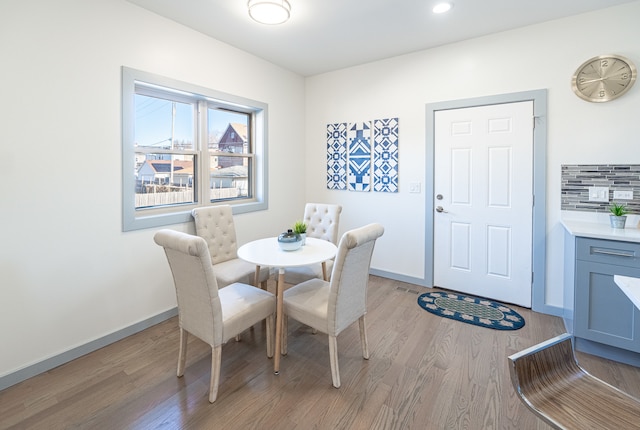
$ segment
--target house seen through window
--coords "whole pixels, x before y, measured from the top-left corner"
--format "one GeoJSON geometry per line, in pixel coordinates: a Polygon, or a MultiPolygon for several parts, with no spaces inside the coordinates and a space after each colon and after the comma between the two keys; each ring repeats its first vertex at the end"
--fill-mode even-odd
{"type": "Polygon", "coordinates": [[[129,69],[123,67],[123,141],[124,231],[188,221],[193,207],[223,203],[234,205],[234,212],[244,212],[266,208],[265,160],[266,150],[265,126],[266,106],[258,102],[243,99],[129,69]]]}

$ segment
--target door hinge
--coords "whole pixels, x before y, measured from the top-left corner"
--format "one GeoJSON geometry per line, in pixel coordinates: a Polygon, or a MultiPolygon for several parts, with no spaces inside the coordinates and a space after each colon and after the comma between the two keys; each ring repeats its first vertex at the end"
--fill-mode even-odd
{"type": "Polygon", "coordinates": [[[540,116],[533,116],[532,119],[533,120],[532,123],[532,128],[535,129],[536,127],[536,120],[540,118],[540,116]]]}

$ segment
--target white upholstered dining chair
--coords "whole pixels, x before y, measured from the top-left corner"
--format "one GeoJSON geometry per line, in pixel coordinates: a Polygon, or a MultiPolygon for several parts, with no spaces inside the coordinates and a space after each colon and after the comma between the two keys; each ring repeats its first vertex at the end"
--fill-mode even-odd
{"type": "Polygon", "coordinates": [[[237,242],[232,210],[230,205],[221,205],[193,209],[192,214],[195,224],[196,234],[204,239],[208,246],[219,288],[223,288],[230,284],[237,282],[258,286],[259,283],[262,289],[266,290],[269,276],[269,268],[261,268],[257,281],[255,278],[257,267],[242,260],[237,257],[237,242]]]}
{"type": "Polygon", "coordinates": [[[267,357],[273,357],[273,335],[276,300],[273,294],[246,284],[234,283],[223,289],[218,288],[206,242],[200,237],[172,230],[162,229],[155,234],[154,241],[164,249],[172,274],[177,296],[180,337],[177,376],[181,377],[185,370],[188,332],[211,346],[212,352],[211,372],[209,394],[209,402],[213,403],[217,396],[220,374],[222,345],[232,338],[266,318],[267,357]]]}
{"type": "MultiPolygon", "coordinates": [[[[303,221],[307,226],[307,237],[318,238],[336,244],[338,239],[340,215],[342,210],[342,206],[333,204],[307,203],[305,206],[303,221]]],[[[318,263],[314,265],[289,268],[285,274],[285,283],[292,284],[297,284],[315,278],[328,279],[333,267],[333,260],[329,260],[323,264],[318,263]]]]}
{"type": "Polygon", "coordinates": [[[287,318],[290,317],[308,326],[329,336],[329,352],[333,387],[340,388],[337,345],[337,336],[346,328],[358,320],[359,325],[363,358],[368,359],[369,355],[365,319],[367,309],[366,302],[370,263],[376,239],[384,233],[383,225],[375,223],[346,232],[340,240],[330,282],[315,278],[294,286],[284,292],[284,323],[282,347],[282,353],[286,355],[287,318]]]}

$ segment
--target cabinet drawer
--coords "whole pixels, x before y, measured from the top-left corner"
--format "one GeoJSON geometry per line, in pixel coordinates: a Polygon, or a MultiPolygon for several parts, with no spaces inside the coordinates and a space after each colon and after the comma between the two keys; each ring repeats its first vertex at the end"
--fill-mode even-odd
{"type": "Polygon", "coordinates": [[[580,237],[576,239],[576,257],[578,260],[631,267],[640,268],[640,243],[616,241],[584,238],[580,237]]]}

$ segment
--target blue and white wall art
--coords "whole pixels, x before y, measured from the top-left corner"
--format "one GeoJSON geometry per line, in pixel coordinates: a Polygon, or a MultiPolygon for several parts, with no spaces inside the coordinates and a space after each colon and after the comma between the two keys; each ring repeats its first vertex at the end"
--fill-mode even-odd
{"type": "Polygon", "coordinates": [[[399,127],[398,118],[389,118],[370,121],[347,123],[336,123],[327,125],[327,189],[344,190],[367,192],[373,190],[379,192],[398,192],[398,179],[399,127]]]}
{"type": "Polygon", "coordinates": [[[391,118],[389,119],[380,119],[374,121],[374,190],[381,192],[398,192],[398,118],[391,118]]]}
{"type": "Polygon", "coordinates": [[[327,188],[337,190],[345,190],[346,186],[347,172],[346,168],[347,164],[347,123],[327,124],[327,188]]]}
{"type": "Polygon", "coordinates": [[[371,183],[371,122],[363,122],[349,123],[347,138],[348,136],[348,168],[347,177],[348,189],[352,191],[370,191],[371,183]]]}

